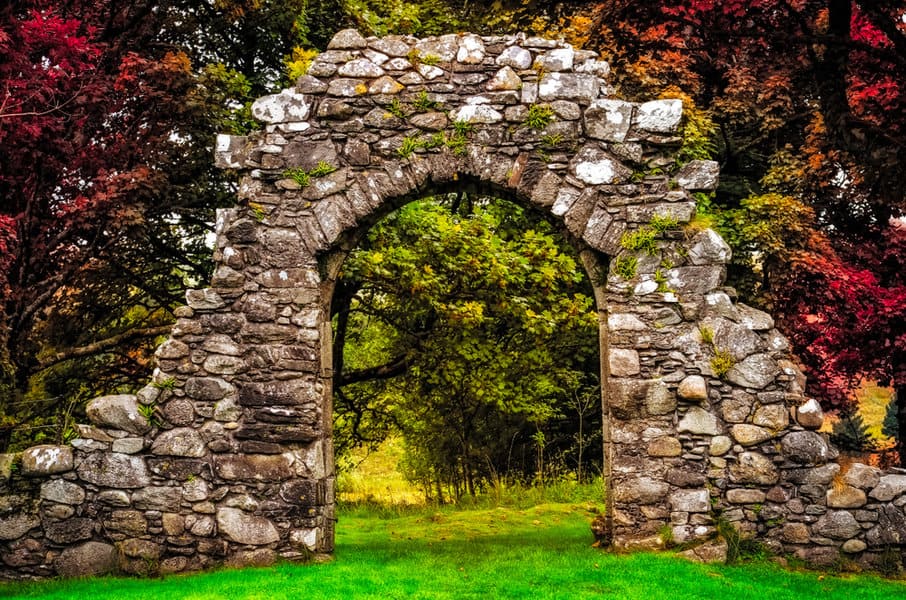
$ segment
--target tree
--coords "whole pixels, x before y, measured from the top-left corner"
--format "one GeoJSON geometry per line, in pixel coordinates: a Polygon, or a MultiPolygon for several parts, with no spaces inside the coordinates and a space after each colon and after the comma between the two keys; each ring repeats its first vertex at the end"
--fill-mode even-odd
{"type": "MultiPolygon", "coordinates": [[[[494,473],[534,475],[536,466],[531,454],[539,435],[544,435],[547,457],[574,450],[575,420],[567,418],[575,395],[592,395],[598,382],[590,382],[587,372],[597,374],[597,319],[582,271],[547,224],[502,201],[464,201],[452,212],[446,204],[428,200],[408,205],[373,228],[364,245],[347,260],[332,307],[336,314],[335,371],[337,439],[341,447],[363,442],[378,442],[392,430],[404,435],[411,475],[431,489],[454,488],[454,493],[473,492],[494,473]]],[[[583,427],[591,427],[587,413],[582,412],[583,427]]]]}
{"type": "MultiPolygon", "coordinates": [[[[850,388],[865,375],[895,386],[901,399],[906,397],[903,326],[906,296],[902,272],[902,231],[899,219],[906,205],[906,181],[902,177],[906,136],[903,123],[906,73],[906,7],[896,2],[805,1],[714,2],[710,0],[666,0],[656,3],[613,2],[598,5],[592,32],[593,44],[611,58],[619,92],[631,97],[686,94],[693,118],[706,106],[704,123],[713,122],[713,156],[722,163],[722,184],[715,197],[701,197],[699,204],[735,248],[731,277],[747,301],[771,310],[807,367],[811,392],[837,408],[851,404],[850,388]]],[[[899,412],[906,420],[906,401],[899,412]]]]}

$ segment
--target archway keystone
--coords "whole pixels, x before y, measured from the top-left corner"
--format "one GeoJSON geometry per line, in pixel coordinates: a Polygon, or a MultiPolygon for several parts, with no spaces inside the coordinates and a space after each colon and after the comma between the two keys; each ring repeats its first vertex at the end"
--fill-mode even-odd
{"type": "Polygon", "coordinates": [[[594,281],[600,323],[607,511],[597,531],[617,547],[659,547],[666,541],[707,542],[715,536],[718,518],[771,547],[821,565],[844,553],[870,566],[906,542],[906,476],[858,464],[840,467],[820,427],[820,405],[804,396],[804,381],[770,315],[735,302],[734,290],[722,287],[730,250],[717,233],[688,224],[695,216],[694,192],[715,188],[719,169],[710,160],[677,164],[683,104],[674,98],[633,104],[613,97],[606,80],[610,67],[595,54],[555,41],[518,35],[365,38],[351,30],[339,32],[294,88],[259,99],[251,109],[265,129],[246,137],[218,136],[215,152],[218,167],[240,170],[239,206],[217,213],[214,277],[209,288],[189,291],[169,339],[159,347],[152,382],[136,394],[97,398],[72,448],[37,446],[17,457],[0,457],[4,503],[0,520],[0,573],[11,578],[112,570],[172,572],[332,553],[334,533],[334,462],[331,438],[332,376],[330,305],[339,267],[370,225],[410,200],[462,188],[499,196],[544,212],[566,232],[594,281]]]}

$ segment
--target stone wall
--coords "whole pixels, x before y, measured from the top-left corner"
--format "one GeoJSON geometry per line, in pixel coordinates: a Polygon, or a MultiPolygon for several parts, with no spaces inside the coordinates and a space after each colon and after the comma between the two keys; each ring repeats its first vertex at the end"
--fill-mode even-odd
{"type": "Polygon", "coordinates": [[[823,418],[818,403],[803,396],[804,382],[770,316],[734,301],[734,290],[722,287],[730,249],[714,231],[684,225],[695,216],[694,192],[716,187],[718,166],[709,160],[676,165],[683,104],[671,98],[636,104],[613,98],[606,81],[609,66],[593,53],[539,37],[452,35],[420,40],[406,37],[367,38],[343,30],[292,89],[260,99],[252,107],[265,129],[248,137],[218,137],[216,164],[241,171],[240,204],[218,213],[214,274],[209,288],[189,291],[169,339],[157,349],[158,368],[139,394],[99,397],[87,407],[90,420],[70,447],[41,446],[0,458],[0,573],[8,578],[109,572],[162,573],[300,559],[333,552],[334,470],[331,438],[332,376],[330,305],[337,274],[345,256],[375,221],[412,199],[460,188],[500,196],[545,213],[568,235],[593,280],[600,318],[607,504],[598,532],[616,547],[661,547],[666,540],[703,544],[690,552],[712,557],[718,518],[771,547],[821,565],[848,557],[867,565],[901,560],[906,534],[906,475],[834,462],[837,453],[817,430],[823,418]]]}

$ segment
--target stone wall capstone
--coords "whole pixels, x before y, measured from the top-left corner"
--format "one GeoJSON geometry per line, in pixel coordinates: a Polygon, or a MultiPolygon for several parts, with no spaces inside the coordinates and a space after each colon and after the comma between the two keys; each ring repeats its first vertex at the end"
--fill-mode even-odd
{"type": "Polygon", "coordinates": [[[220,565],[256,565],[333,553],[335,474],[331,435],[333,362],[330,306],[336,278],[345,256],[375,221],[413,199],[461,188],[503,197],[546,214],[567,234],[594,282],[600,322],[606,512],[594,526],[602,540],[619,548],[657,548],[669,540],[695,545],[687,554],[700,559],[719,559],[718,520],[764,542],[770,549],[822,565],[847,557],[870,568],[889,568],[891,556],[902,565],[906,534],[906,471],[883,472],[859,463],[837,463],[837,452],[818,429],[823,419],[819,402],[804,396],[804,380],[771,316],[737,302],[733,290],[723,286],[730,249],[715,231],[695,227],[694,192],[715,189],[719,166],[710,160],[677,164],[683,112],[677,98],[635,103],[615,98],[606,80],[610,67],[595,54],[557,41],[522,35],[367,38],[350,29],[338,33],[295,87],[257,100],[251,110],[265,129],[248,136],[218,136],[215,164],[241,172],[238,206],[217,213],[214,277],[208,288],[188,291],[171,334],[156,352],[158,365],[148,385],[136,393],[95,398],[71,446],[35,446],[16,456],[0,454],[0,576],[11,578],[194,571],[220,565]]]}

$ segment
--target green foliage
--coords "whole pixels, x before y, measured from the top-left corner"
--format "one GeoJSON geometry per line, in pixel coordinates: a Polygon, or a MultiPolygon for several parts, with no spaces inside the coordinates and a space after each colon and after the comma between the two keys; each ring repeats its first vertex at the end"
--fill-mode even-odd
{"type": "Polygon", "coordinates": [[[284,64],[289,82],[294,83],[301,77],[307,73],[314,59],[320,53],[315,49],[307,49],[295,47],[290,54],[284,60],[284,64]]]}
{"type": "Polygon", "coordinates": [[[654,231],[656,235],[663,235],[669,231],[677,229],[679,225],[678,221],[672,216],[655,214],[651,219],[649,225],[654,231]]]}
{"type": "Polygon", "coordinates": [[[308,172],[308,176],[317,178],[326,176],[338,170],[338,167],[334,166],[329,163],[325,161],[319,161],[315,167],[308,172]]]}
{"type": "Polygon", "coordinates": [[[712,345],[714,340],[714,332],[712,328],[703,324],[699,324],[699,331],[703,342],[706,344],[712,345]]]}
{"type": "Polygon", "coordinates": [[[614,259],[613,269],[614,273],[626,280],[629,280],[636,276],[638,260],[635,256],[629,255],[623,255],[614,259]]]}
{"type": "Polygon", "coordinates": [[[168,377],[162,380],[151,382],[151,386],[157,389],[162,390],[171,390],[175,388],[176,384],[176,379],[173,377],[168,377]]]}
{"type": "Polygon", "coordinates": [[[454,122],[453,123],[454,135],[460,137],[465,137],[469,135],[473,132],[474,128],[473,124],[467,121],[463,120],[459,120],[454,122]]]}
{"type": "MultiPolygon", "coordinates": [[[[433,495],[458,497],[510,470],[534,477],[541,462],[545,480],[577,459],[570,415],[574,394],[585,393],[574,382],[587,380],[578,374],[597,372],[597,320],[582,269],[563,249],[564,240],[555,236],[549,225],[500,200],[469,201],[456,212],[435,200],[409,204],[371,230],[364,247],[350,255],[341,275],[343,286],[357,291],[340,310],[348,314],[340,382],[336,405],[336,437],[341,448],[366,440],[379,440],[390,431],[398,431],[406,441],[405,473],[433,495]],[[383,366],[404,365],[394,377],[360,381],[354,375],[383,366]],[[539,446],[532,436],[545,435],[544,461],[534,461],[539,446]]],[[[581,384],[596,389],[597,381],[581,384]]]]}
{"type": "Polygon", "coordinates": [[[900,440],[899,424],[897,419],[898,405],[896,395],[892,395],[886,409],[882,427],[882,434],[896,440],[900,440]]]}
{"type": "Polygon", "coordinates": [[[762,544],[750,537],[746,537],[742,535],[733,523],[722,517],[718,517],[716,521],[717,534],[726,541],[728,546],[726,563],[729,565],[734,565],[747,560],[762,560],[768,556],[768,552],[762,544]]]}
{"type": "Polygon", "coordinates": [[[682,144],[676,158],[679,164],[683,164],[693,160],[709,160],[715,157],[718,151],[717,141],[719,132],[717,124],[713,121],[710,111],[699,109],[688,96],[683,96],[683,105],[682,144]]]}
{"type": "Polygon", "coordinates": [[[160,426],[161,422],[158,410],[157,405],[152,403],[153,404],[138,404],[138,411],[152,427],[156,427],[160,426]]]}
{"type": "Polygon", "coordinates": [[[412,106],[416,112],[428,112],[437,109],[440,105],[438,102],[431,100],[426,91],[422,90],[416,98],[412,102],[412,106]]]}
{"type": "Polygon", "coordinates": [[[529,108],[525,118],[523,124],[528,127],[539,131],[543,129],[554,120],[555,114],[554,110],[548,104],[532,104],[529,108]]]}
{"type": "Polygon", "coordinates": [[[714,354],[710,360],[710,365],[714,375],[720,378],[724,377],[735,365],[736,361],[732,354],[728,350],[715,348],[714,350],[714,354]]]}
{"type": "Polygon", "coordinates": [[[391,102],[387,107],[387,112],[391,115],[400,119],[404,119],[407,117],[407,113],[402,104],[398,98],[394,97],[391,102]]]}
{"type": "Polygon", "coordinates": [[[846,451],[861,452],[871,451],[877,447],[877,443],[871,435],[863,417],[857,412],[841,415],[839,420],[834,423],[831,435],[831,441],[839,448],[846,451]]]}
{"type": "Polygon", "coordinates": [[[643,252],[649,255],[654,255],[658,252],[657,239],[657,232],[651,227],[644,226],[636,229],[624,232],[621,237],[620,244],[624,249],[634,252],[643,252]]]}
{"type": "Polygon", "coordinates": [[[294,167],[284,171],[283,176],[289,179],[291,179],[301,187],[308,187],[311,182],[311,176],[308,171],[301,167],[294,167]]]}
{"type": "Polygon", "coordinates": [[[403,158],[408,158],[419,149],[424,147],[420,138],[412,136],[407,136],[402,139],[400,147],[396,150],[398,155],[403,158]]]}
{"type": "Polygon", "coordinates": [[[654,280],[658,286],[657,291],[661,293],[666,293],[671,291],[668,285],[668,279],[661,269],[657,269],[654,274],[654,280]]]}
{"type": "Polygon", "coordinates": [[[563,142],[563,138],[562,134],[556,134],[543,135],[541,138],[542,143],[546,146],[550,148],[554,148],[558,146],[563,142]]]}

